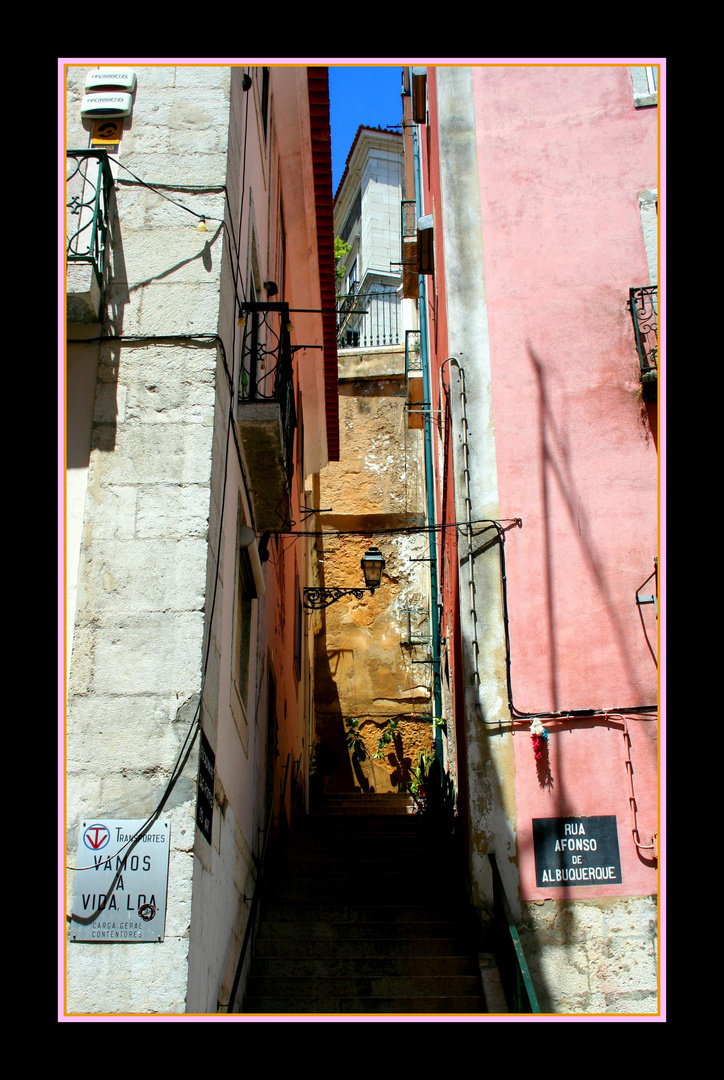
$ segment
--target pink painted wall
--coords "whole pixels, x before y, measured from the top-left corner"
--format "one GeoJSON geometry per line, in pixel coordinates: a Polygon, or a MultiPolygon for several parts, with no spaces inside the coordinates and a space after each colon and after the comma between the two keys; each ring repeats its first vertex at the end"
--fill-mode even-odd
{"type": "Polygon", "coordinates": [[[523,530],[509,536],[509,587],[516,618],[511,628],[517,707],[522,711],[643,704],[655,701],[656,673],[641,630],[634,592],[652,570],[657,547],[656,450],[641,419],[637,359],[627,302],[629,286],[649,284],[636,191],[657,184],[656,110],[634,110],[629,68],[475,68],[474,88],[478,125],[484,246],[491,343],[492,388],[501,515],[523,518],[523,530]]]}
{"type": "MultiPolygon", "coordinates": [[[[657,453],[639,399],[638,361],[627,303],[629,287],[649,284],[637,192],[657,187],[657,109],[634,109],[629,67],[480,67],[473,72],[492,372],[492,395],[501,518],[521,517],[523,528],[509,532],[506,546],[514,706],[521,712],[632,708],[657,702],[657,672],[643,633],[634,594],[652,571],[657,548],[657,453]]],[[[550,725],[547,775],[536,768],[526,721],[514,736],[521,887],[523,897],[655,893],[654,863],[637,855],[628,825],[630,789],[621,727],[601,720],[550,725]],[[534,886],[531,822],[533,817],[617,815],[624,885],[541,891],[534,886]]],[[[654,720],[628,719],[639,829],[648,841],[656,828],[656,749],[654,720]]],[[[652,605],[642,610],[654,648],[657,630],[652,605]]]]}
{"type": "MultiPolygon", "coordinates": [[[[650,849],[639,852],[634,841],[648,845],[657,831],[657,715],[620,712],[657,702],[657,672],[643,632],[635,594],[651,572],[658,546],[657,449],[639,394],[638,360],[627,302],[629,288],[649,284],[637,192],[658,187],[658,108],[635,110],[629,67],[474,67],[472,80],[477,131],[486,297],[490,336],[491,383],[500,518],[522,518],[522,528],[508,530],[505,542],[514,708],[520,714],[576,710],[620,710],[615,716],[545,722],[549,733],[544,760],[535,762],[527,718],[513,722],[518,856],[521,899],[651,895],[657,892],[657,869],[650,849]],[[532,827],[534,818],[616,817],[623,884],[537,888],[532,827]]],[[[436,116],[436,71],[428,68],[431,129],[421,141],[424,211],[442,219],[436,116]]],[[[436,227],[436,303],[430,341],[434,372],[448,354],[442,231],[436,227]]],[[[451,654],[458,729],[462,733],[463,694],[458,653],[451,654]]],[[[444,583],[445,609],[454,625],[458,601],[453,574],[444,583]]],[[[656,618],[652,604],[641,609],[649,637],[656,650],[656,618]]],[[[438,409],[437,374],[433,375],[433,407],[438,409]]]]}

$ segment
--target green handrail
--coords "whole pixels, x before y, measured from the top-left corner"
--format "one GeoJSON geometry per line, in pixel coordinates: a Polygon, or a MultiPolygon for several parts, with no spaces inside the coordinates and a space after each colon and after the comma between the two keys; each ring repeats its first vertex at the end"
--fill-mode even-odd
{"type": "Polygon", "coordinates": [[[70,262],[86,262],[92,265],[101,284],[106,266],[106,242],[110,218],[110,194],[114,183],[106,150],[75,150],[69,149],[66,156],[75,163],[67,179],[67,218],[78,217],[77,229],[67,228],[66,258],[70,262]]]}
{"type": "Polygon", "coordinates": [[[520,938],[512,914],[503,883],[494,854],[488,853],[493,876],[494,918],[494,950],[505,992],[513,1013],[541,1013],[520,938]]]}

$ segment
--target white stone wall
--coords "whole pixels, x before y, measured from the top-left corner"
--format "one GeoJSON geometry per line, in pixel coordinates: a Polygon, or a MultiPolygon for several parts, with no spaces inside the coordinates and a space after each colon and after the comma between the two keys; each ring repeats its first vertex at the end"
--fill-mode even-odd
{"type": "MultiPolygon", "coordinates": [[[[223,193],[149,190],[160,184],[215,186],[224,183],[229,115],[229,70],[219,68],[139,67],[133,115],[125,129],[118,158],[151,187],[144,187],[117,165],[117,209],[104,333],[142,339],[104,344],[100,353],[83,524],[67,715],[67,863],[75,865],[79,824],[85,817],[131,819],[150,815],[159,802],[194,716],[200,690],[207,581],[207,552],[212,442],[218,357],[216,344],[192,336],[217,332],[223,235],[218,221],[200,235],[195,218],[168,199],[176,200],[210,217],[224,217],[223,193]],[[159,342],[161,335],[188,335],[185,341],[159,342]]],[[[165,942],[159,944],[109,945],[67,943],[67,1009],[68,1013],[183,1012],[186,1004],[198,741],[163,810],[172,832],[165,942]]],[[[88,136],[77,110],[86,69],[73,69],[68,78],[68,146],[87,146],[88,136]]],[[[73,872],[68,873],[68,912],[72,906],[73,872]]]]}
{"type": "Polygon", "coordinates": [[[522,905],[522,921],[519,927],[520,937],[542,1011],[566,1014],[655,1014],[658,1008],[657,897],[638,897],[623,899],[598,899],[592,902],[550,900],[522,905]]]}

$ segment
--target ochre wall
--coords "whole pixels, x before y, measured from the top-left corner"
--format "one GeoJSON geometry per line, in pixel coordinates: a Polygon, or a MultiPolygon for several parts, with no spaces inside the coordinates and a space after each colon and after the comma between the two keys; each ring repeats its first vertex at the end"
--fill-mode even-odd
{"type": "Polygon", "coordinates": [[[347,596],[322,612],[315,659],[315,694],[317,737],[337,758],[329,783],[329,791],[372,790],[380,792],[396,790],[410,779],[410,766],[416,766],[421,751],[430,749],[432,735],[430,673],[427,644],[408,645],[407,608],[426,612],[412,619],[427,634],[428,563],[416,561],[427,555],[427,536],[411,530],[423,523],[423,479],[421,431],[410,428],[406,406],[403,353],[399,349],[381,353],[343,354],[340,361],[340,396],[341,460],[321,471],[318,524],[328,535],[317,538],[321,586],[359,587],[363,584],[362,557],[371,544],[378,546],[386,561],[381,587],[373,596],[368,593],[360,600],[347,596]],[[365,759],[356,761],[347,747],[345,718],[357,718],[365,759]],[[401,718],[393,740],[377,759],[378,743],[391,718],[401,718]]]}

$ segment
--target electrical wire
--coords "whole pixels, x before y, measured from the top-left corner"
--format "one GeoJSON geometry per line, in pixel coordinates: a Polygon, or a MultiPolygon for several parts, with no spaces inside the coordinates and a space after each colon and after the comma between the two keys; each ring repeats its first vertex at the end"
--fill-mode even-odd
{"type": "MultiPolygon", "coordinates": [[[[402,526],[383,528],[372,527],[365,529],[333,530],[279,530],[278,535],[289,535],[315,537],[355,535],[362,536],[395,535],[409,533],[428,533],[452,528],[456,529],[466,527],[468,523],[455,521],[433,524],[423,524],[416,526],[402,526]]],[[[478,519],[471,524],[501,525],[505,522],[522,527],[522,521],[519,517],[494,521],[490,519],[478,519]]]]}

